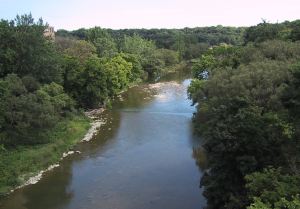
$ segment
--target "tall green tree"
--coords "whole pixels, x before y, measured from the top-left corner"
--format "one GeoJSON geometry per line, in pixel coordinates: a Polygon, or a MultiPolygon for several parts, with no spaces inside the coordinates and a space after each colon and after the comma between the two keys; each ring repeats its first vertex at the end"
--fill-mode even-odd
{"type": "Polygon", "coordinates": [[[99,27],[95,27],[95,28],[90,29],[87,31],[87,35],[86,39],[90,42],[96,47],[97,53],[99,56],[100,57],[112,57],[118,52],[117,47],[117,46],[114,40],[106,30],[99,27]]]}
{"type": "Polygon", "coordinates": [[[78,98],[81,105],[87,108],[95,108],[103,105],[107,99],[109,93],[107,85],[107,74],[105,69],[99,58],[95,56],[92,56],[85,62],[83,71],[79,74],[80,80],[80,85],[79,98],[78,98]]]}
{"type": "Polygon", "coordinates": [[[123,89],[127,87],[129,83],[132,76],[132,64],[128,62],[119,55],[107,61],[104,65],[104,69],[106,70],[107,76],[107,86],[109,90],[109,95],[112,96],[116,95],[119,92],[123,89]]]}
{"type": "Polygon", "coordinates": [[[73,111],[74,102],[69,96],[64,93],[63,87],[55,83],[47,84],[40,87],[37,85],[33,85],[34,79],[28,77],[23,79],[19,78],[16,74],[8,74],[5,78],[0,80],[0,97],[1,101],[0,110],[0,114],[1,118],[0,123],[0,144],[3,144],[7,146],[28,145],[32,145],[47,142],[47,131],[54,127],[58,120],[63,117],[62,113],[73,111]],[[26,82],[30,79],[30,83],[26,82]]]}
{"type": "MultiPolygon", "coordinates": [[[[201,181],[201,185],[204,186],[204,195],[208,201],[208,208],[245,208],[251,204],[257,205],[264,204],[271,208],[287,202],[292,204],[294,200],[273,189],[266,196],[274,192],[274,196],[278,197],[276,201],[266,202],[257,192],[262,190],[261,182],[253,183],[251,189],[252,193],[247,190],[247,183],[245,177],[253,175],[253,181],[263,174],[263,170],[271,166],[277,169],[281,167],[286,170],[282,175],[294,176],[299,174],[299,137],[297,129],[298,125],[298,83],[298,64],[294,64],[300,57],[299,44],[276,40],[268,41],[240,48],[230,47],[218,47],[204,55],[194,67],[195,79],[189,88],[190,96],[197,105],[197,113],[194,118],[196,130],[204,137],[205,141],[203,145],[208,156],[207,170],[201,181]],[[208,71],[208,76],[203,76],[204,71],[208,71]],[[261,199],[254,202],[254,197],[261,199]]],[[[293,189],[293,185],[300,188],[299,182],[287,181],[285,186],[293,189]]],[[[294,192],[293,196],[297,199],[298,192],[294,192]]],[[[274,183],[271,179],[270,184],[274,183]]]]}
{"type": "Polygon", "coordinates": [[[5,77],[7,74],[14,73],[20,76],[30,75],[34,77],[39,81],[45,83],[56,82],[61,83],[61,69],[59,57],[52,42],[44,36],[44,31],[47,26],[43,22],[41,19],[35,22],[31,14],[27,15],[18,16],[15,20],[10,22],[2,20],[0,24],[0,64],[0,77],[5,77]]]}

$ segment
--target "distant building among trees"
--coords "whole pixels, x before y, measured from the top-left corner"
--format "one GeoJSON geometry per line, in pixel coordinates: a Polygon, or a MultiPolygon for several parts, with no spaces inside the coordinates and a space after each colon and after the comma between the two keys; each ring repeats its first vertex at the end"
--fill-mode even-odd
{"type": "Polygon", "coordinates": [[[44,34],[45,35],[43,36],[48,37],[54,40],[55,39],[55,35],[54,28],[55,27],[49,26],[45,29],[44,34]]]}

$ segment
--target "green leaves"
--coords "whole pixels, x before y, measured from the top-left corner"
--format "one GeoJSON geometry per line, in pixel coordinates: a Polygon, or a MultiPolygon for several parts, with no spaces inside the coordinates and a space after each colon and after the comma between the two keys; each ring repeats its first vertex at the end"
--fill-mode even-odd
{"type": "Polygon", "coordinates": [[[132,64],[128,62],[119,55],[109,60],[104,64],[104,67],[107,73],[107,85],[110,92],[110,95],[113,96],[115,95],[123,89],[127,87],[129,83],[132,76],[132,64]]]}
{"type": "Polygon", "coordinates": [[[211,70],[211,69],[216,61],[213,55],[202,55],[200,59],[196,62],[193,64],[192,69],[193,73],[195,78],[200,79],[207,79],[211,70]]]}
{"type": "Polygon", "coordinates": [[[295,179],[295,174],[299,174],[299,130],[299,112],[297,106],[299,102],[298,91],[298,65],[293,65],[300,57],[299,51],[300,47],[299,43],[292,43],[276,40],[259,43],[255,46],[251,45],[240,47],[221,46],[213,48],[200,58],[193,66],[195,77],[189,88],[189,95],[197,105],[197,113],[194,118],[196,130],[205,138],[204,147],[208,156],[207,174],[203,177],[201,184],[205,189],[204,193],[208,201],[208,208],[244,208],[252,202],[254,204],[249,208],[277,208],[295,207],[292,197],[300,193],[294,188],[300,188],[300,182],[295,179]],[[268,166],[285,168],[285,173],[275,173],[271,171],[260,172],[268,166]],[[208,76],[204,75],[204,71],[208,73],[208,76]],[[249,183],[245,182],[244,176],[249,183]]]}
{"type": "Polygon", "coordinates": [[[196,78],[192,80],[188,88],[188,93],[189,99],[192,99],[194,105],[195,104],[203,100],[205,100],[205,95],[204,88],[206,80],[200,80],[196,78]]]}
{"type": "Polygon", "coordinates": [[[260,172],[256,172],[246,176],[245,178],[247,182],[246,187],[248,191],[248,196],[254,203],[248,208],[252,209],[261,207],[264,205],[269,208],[298,208],[295,206],[300,204],[299,199],[300,187],[300,177],[296,175],[292,175],[286,174],[280,169],[268,168],[260,172]]]}
{"type": "Polygon", "coordinates": [[[1,104],[0,113],[1,117],[0,126],[1,137],[0,142],[8,146],[13,146],[23,144],[35,144],[48,142],[45,135],[45,131],[52,128],[62,115],[64,113],[68,111],[72,111],[74,103],[70,97],[63,92],[63,87],[55,83],[47,84],[41,87],[36,90],[32,89],[27,89],[22,80],[16,74],[10,74],[5,78],[0,80],[0,84],[1,88],[0,93],[1,104]]]}
{"type": "Polygon", "coordinates": [[[0,27],[1,27],[0,31],[0,76],[3,77],[10,73],[14,73],[22,77],[28,75],[30,75],[40,82],[45,83],[56,82],[61,83],[61,69],[59,57],[52,43],[44,37],[44,31],[46,27],[41,20],[34,22],[34,21],[31,15],[24,15],[22,16],[17,16],[16,21],[9,22],[1,20],[0,27]]]}
{"type": "Polygon", "coordinates": [[[115,42],[109,33],[104,29],[99,28],[101,27],[94,27],[96,28],[89,29],[87,32],[87,37],[86,39],[93,44],[96,48],[98,56],[102,58],[103,57],[112,57],[117,54],[117,47],[115,42]]]}

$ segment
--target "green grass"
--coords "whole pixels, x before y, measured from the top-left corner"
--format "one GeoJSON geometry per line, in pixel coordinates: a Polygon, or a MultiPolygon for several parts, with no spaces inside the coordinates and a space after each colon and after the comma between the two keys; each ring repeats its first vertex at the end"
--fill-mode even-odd
{"type": "Polygon", "coordinates": [[[71,148],[83,138],[90,126],[90,120],[82,115],[80,116],[74,116],[59,122],[53,130],[49,131],[48,135],[51,142],[46,144],[33,146],[21,146],[11,150],[4,150],[0,151],[0,196],[6,194],[12,189],[22,184],[32,176],[36,175],[41,170],[46,169],[49,165],[57,163],[60,159],[63,153],[71,148]]]}

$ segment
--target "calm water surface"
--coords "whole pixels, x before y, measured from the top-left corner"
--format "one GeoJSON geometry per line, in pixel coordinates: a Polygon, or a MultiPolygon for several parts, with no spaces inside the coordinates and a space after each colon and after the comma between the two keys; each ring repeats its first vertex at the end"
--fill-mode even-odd
{"type": "Polygon", "coordinates": [[[112,110],[104,112],[103,116],[107,123],[101,127],[99,132],[91,142],[82,143],[76,146],[74,150],[79,150],[82,154],[75,154],[66,158],[61,162],[61,166],[45,174],[41,181],[36,184],[18,190],[0,202],[0,209],[178,209],[199,209],[205,206],[206,202],[199,187],[199,181],[202,174],[193,157],[193,148],[199,145],[199,139],[193,137],[191,119],[194,109],[186,95],[186,89],[189,83],[188,79],[170,77],[157,84],[144,85],[132,88],[124,94],[122,99],[116,101],[112,110]]]}

